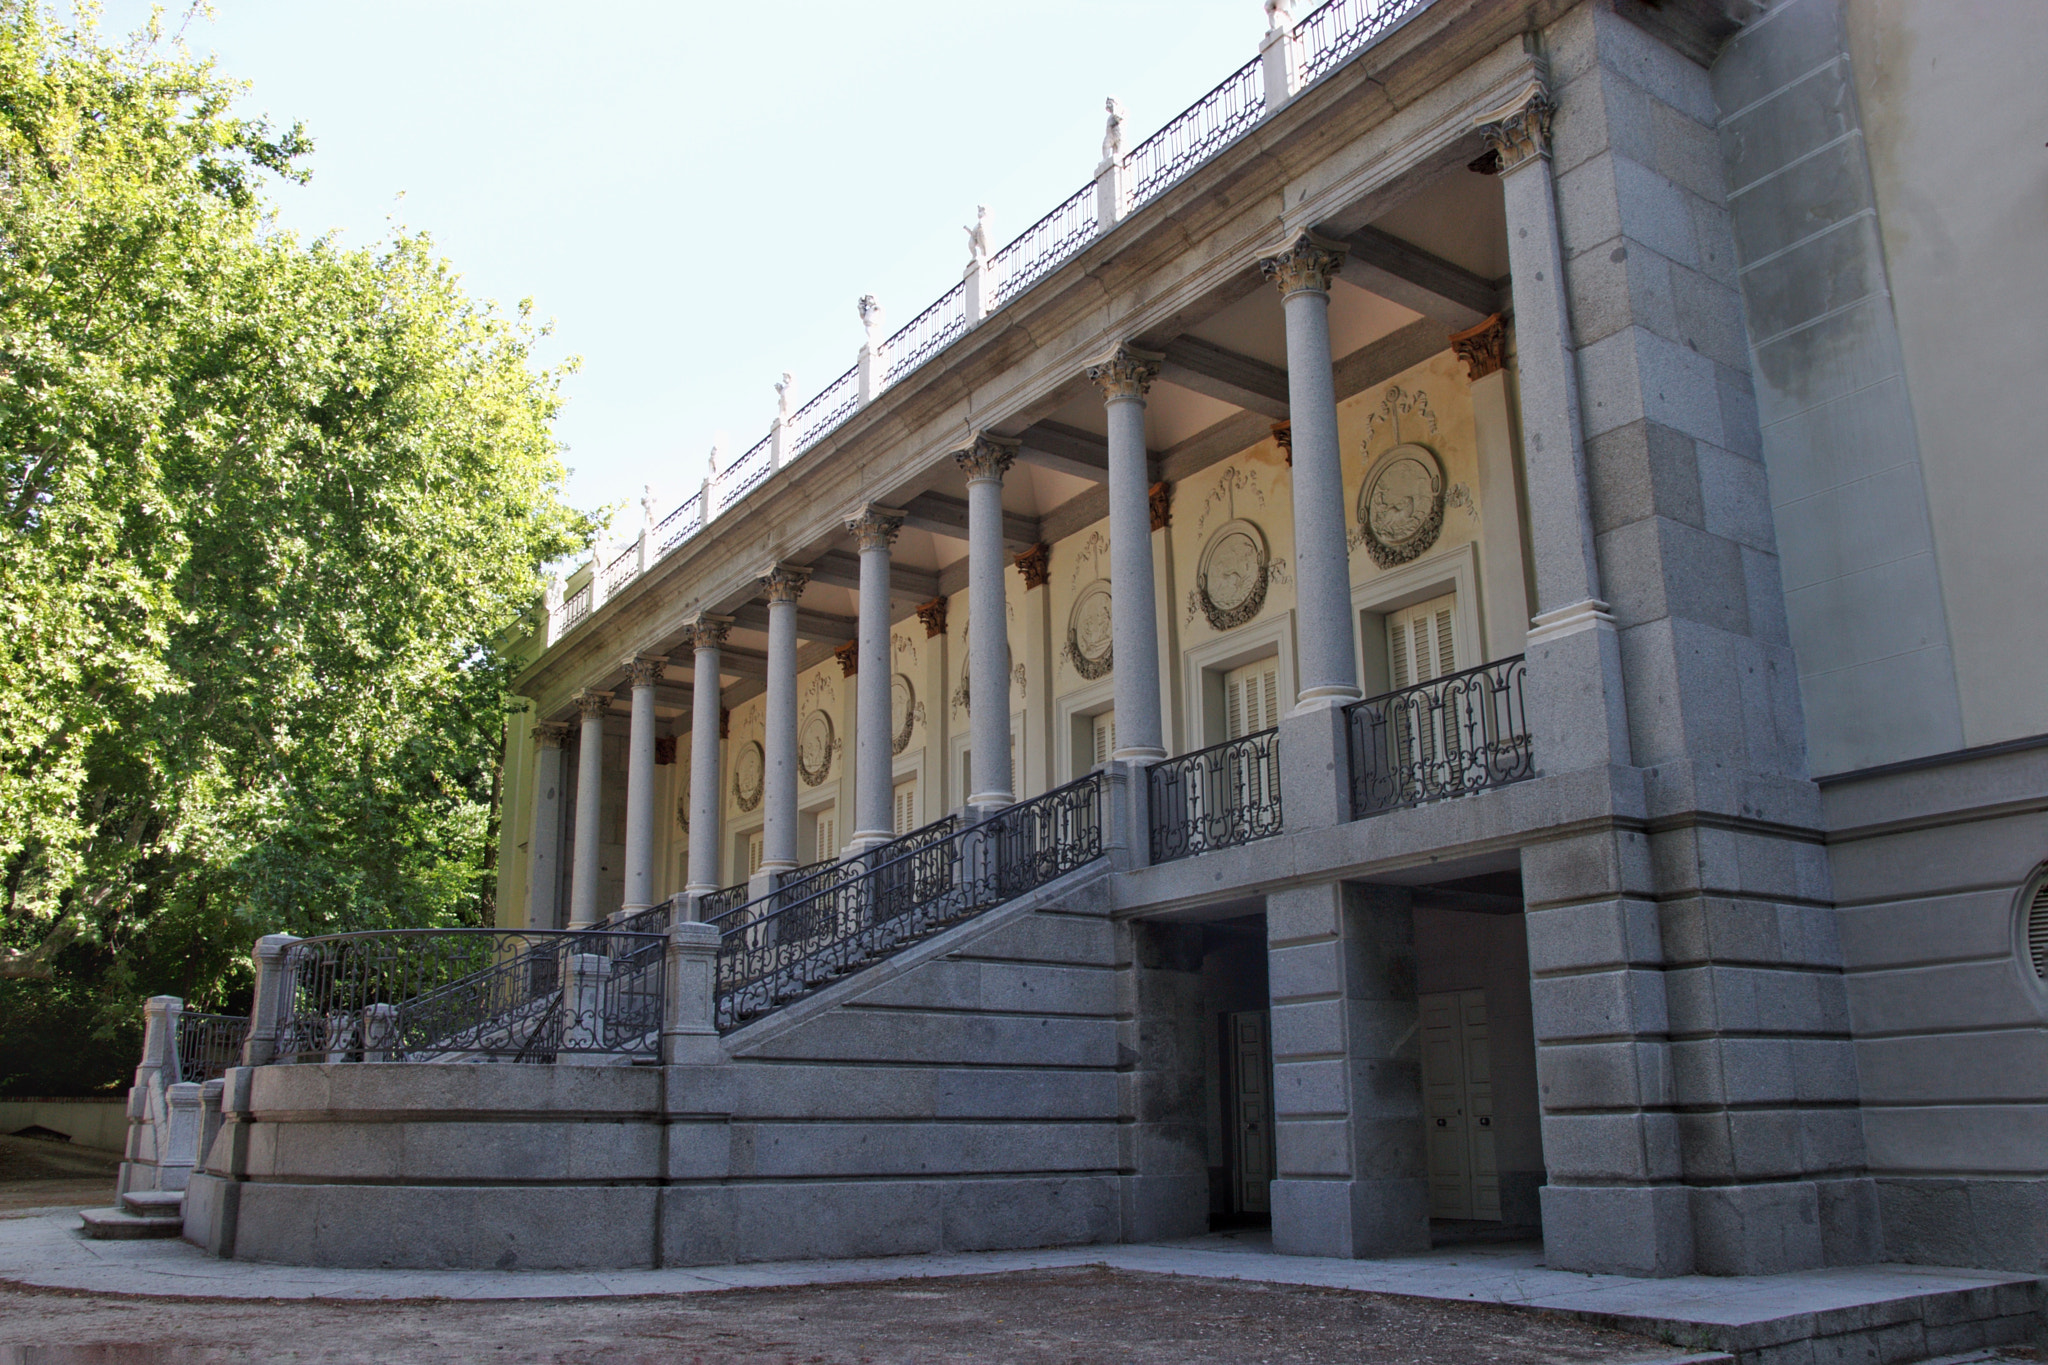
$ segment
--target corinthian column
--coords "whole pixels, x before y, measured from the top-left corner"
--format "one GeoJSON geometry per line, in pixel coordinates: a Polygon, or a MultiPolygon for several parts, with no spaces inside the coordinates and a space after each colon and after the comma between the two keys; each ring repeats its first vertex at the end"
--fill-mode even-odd
{"type": "Polygon", "coordinates": [[[1164,758],[1150,502],[1144,419],[1146,393],[1160,371],[1160,355],[1126,346],[1087,372],[1103,391],[1107,416],[1113,668],[1118,760],[1143,761],[1164,758]]]}
{"type": "Polygon", "coordinates": [[[808,567],[779,563],[758,581],[768,601],[768,634],[764,750],[765,755],[763,857],[760,874],[774,875],[797,867],[797,835],[797,602],[812,573],[808,567]]]}
{"type": "Polygon", "coordinates": [[[532,827],[529,849],[527,929],[552,929],[560,926],[559,879],[562,805],[563,748],[568,732],[567,724],[544,722],[533,727],[535,746],[532,827]]]}
{"type": "Polygon", "coordinates": [[[969,560],[969,704],[971,735],[972,789],[965,800],[968,807],[989,810],[1011,804],[1014,798],[1011,758],[1009,698],[1010,687],[1002,513],[1002,482],[1015,457],[1020,442],[984,433],[970,448],[954,455],[967,477],[969,560]]]}
{"type": "Polygon", "coordinates": [[[690,789],[689,874],[687,893],[693,897],[720,889],[720,775],[721,651],[731,625],[729,618],[704,615],[689,627],[689,639],[693,646],[693,718],[690,789]]]}
{"type": "Polygon", "coordinates": [[[856,718],[855,828],[852,841],[858,846],[886,842],[893,836],[890,617],[890,550],[904,517],[897,509],[869,506],[847,523],[859,548],[858,656],[856,718]]]}
{"type": "Polygon", "coordinates": [[[624,854],[623,910],[643,910],[652,904],[654,820],[655,687],[661,678],[667,662],[663,656],[638,656],[628,663],[631,692],[624,854]]]}
{"type": "Polygon", "coordinates": [[[1292,452],[1293,514],[1298,585],[1300,686],[1296,702],[1332,704],[1360,699],[1351,608],[1347,533],[1328,317],[1330,283],[1344,260],[1345,246],[1305,231],[1283,252],[1261,261],[1262,270],[1280,289],[1285,315],[1292,452]]]}
{"type": "Polygon", "coordinates": [[[600,860],[603,730],[613,696],[612,692],[585,690],[575,697],[580,717],[575,844],[571,880],[569,928],[587,928],[596,921],[600,860]]]}

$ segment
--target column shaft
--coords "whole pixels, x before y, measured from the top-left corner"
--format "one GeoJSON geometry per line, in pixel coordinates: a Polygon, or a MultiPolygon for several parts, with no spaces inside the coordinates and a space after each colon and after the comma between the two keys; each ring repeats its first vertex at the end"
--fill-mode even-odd
{"type": "Polygon", "coordinates": [[[1285,319],[1292,453],[1293,518],[1298,589],[1299,703],[1337,703],[1359,699],[1354,622],[1351,606],[1347,513],[1343,484],[1328,316],[1330,280],[1344,261],[1344,245],[1304,232],[1287,251],[1261,264],[1281,290],[1285,319]]]}
{"type": "Polygon", "coordinates": [[[584,928],[596,922],[600,868],[601,812],[604,726],[612,696],[609,692],[583,692],[576,697],[580,715],[575,832],[568,928],[584,928]]]}
{"type": "Polygon", "coordinates": [[[694,895],[720,890],[721,653],[730,623],[722,618],[705,617],[693,626],[693,717],[690,789],[689,875],[688,892],[694,895]]]}
{"type": "Polygon", "coordinates": [[[764,728],[764,816],[762,873],[784,872],[797,867],[797,725],[797,601],[809,577],[809,568],[780,564],[760,581],[768,596],[768,638],[764,728]]]}
{"type": "Polygon", "coordinates": [[[634,659],[629,666],[631,685],[631,717],[629,730],[622,908],[629,911],[644,909],[653,904],[653,875],[655,755],[655,684],[661,678],[666,659],[658,656],[634,659]]]}
{"type": "Polygon", "coordinates": [[[549,929],[561,927],[559,872],[562,829],[564,743],[569,727],[556,723],[544,723],[534,728],[535,750],[531,836],[529,846],[528,893],[526,928],[549,929]]]}
{"type": "Polygon", "coordinates": [[[984,434],[971,450],[957,453],[955,458],[968,473],[969,569],[969,702],[971,737],[971,785],[965,804],[979,808],[1003,807],[1014,800],[1010,734],[1008,621],[1004,587],[1005,563],[1002,512],[1002,479],[1014,457],[1016,443],[984,434]]]}
{"type": "Polygon", "coordinates": [[[1159,359],[1152,354],[1125,347],[1106,363],[1089,370],[1105,394],[1108,443],[1113,672],[1118,746],[1112,756],[1121,761],[1165,758],[1160,702],[1158,643],[1152,551],[1149,474],[1144,431],[1145,394],[1159,370],[1159,359]]]}
{"type": "Polygon", "coordinates": [[[903,518],[891,509],[869,508],[849,523],[859,548],[858,667],[856,685],[856,786],[854,843],[887,842],[893,835],[892,727],[891,720],[890,573],[891,545],[903,518]]]}

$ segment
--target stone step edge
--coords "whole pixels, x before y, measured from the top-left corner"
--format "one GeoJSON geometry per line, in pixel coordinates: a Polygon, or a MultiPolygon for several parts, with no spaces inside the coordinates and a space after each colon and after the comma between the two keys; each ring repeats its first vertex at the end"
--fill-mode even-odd
{"type": "Polygon", "coordinates": [[[183,1217],[141,1216],[116,1207],[80,1210],[81,1227],[86,1237],[99,1240],[132,1239],[180,1236],[183,1229],[183,1217]]]}

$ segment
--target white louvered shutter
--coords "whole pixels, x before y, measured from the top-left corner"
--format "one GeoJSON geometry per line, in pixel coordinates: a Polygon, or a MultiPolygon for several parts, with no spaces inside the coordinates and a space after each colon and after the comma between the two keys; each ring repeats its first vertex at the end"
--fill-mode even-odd
{"type": "Polygon", "coordinates": [[[1224,679],[1226,739],[1236,739],[1278,726],[1279,702],[1276,659],[1267,659],[1230,671],[1224,679]]]}
{"type": "Polygon", "coordinates": [[[838,848],[836,836],[836,807],[820,812],[817,818],[814,860],[821,861],[836,858],[838,848]]]}
{"type": "Polygon", "coordinates": [[[1389,614],[1387,621],[1392,689],[1397,690],[1456,672],[1459,667],[1454,641],[1455,594],[1448,594],[1389,614]]]}
{"type": "Polygon", "coordinates": [[[761,831],[748,835],[747,850],[747,874],[749,878],[759,871],[764,855],[764,835],[761,831]]]}
{"type": "Polygon", "coordinates": [[[1094,765],[1099,766],[1109,761],[1116,748],[1115,713],[1111,710],[1092,717],[1093,742],[1092,749],[1094,765]]]}
{"type": "Polygon", "coordinates": [[[916,785],[914,780],[896,785],[893,795],[893,828],[896,835],[907,834],[916,828],[916,785]]]}
{"type": "Polygon", "coordinates": [[[2033,969],[2038,977],[2048,981],[2048,877],[2044,877],[2037,887],[2029,905],[2026,926],[2027,949],[2033,969]]]}

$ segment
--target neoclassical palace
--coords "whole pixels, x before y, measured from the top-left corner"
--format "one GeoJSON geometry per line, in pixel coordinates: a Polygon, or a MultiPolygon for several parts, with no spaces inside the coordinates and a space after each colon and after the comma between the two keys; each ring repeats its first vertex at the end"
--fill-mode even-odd
{"type": "Polygon", "coordinates": [[[1750,1274],[1887,1260],[2048,1270],[2048,644],[2040,428],[2023,407],[2047,361],[2041,13],[2010,6],[2005,27],[1881,0],[1338,0],[1300,17],[1281,2],[1248,64],[1141,142],[1114,101],[1094,178],[1005,246],[977,226],[961,282],[900,328],[863,298],[858,362],[809,401],[786,375],[770,431],[548,592],[513,643],[529,708],[506,745],[498,929],[261,942],[256,1010],[216,1080],[179,1061],[176,1009],[162,1019],[160,1134],[183,1103],[203,1136],[181,1184],[184,1234],[227,1256],[333,1264],[640,1265],[1157,1239],[1266,1223],[1279,1250],[1356,1258],[1474,1237],[1540,1237],[1550,1266],[1645,1275],[1750,1274]]]}

